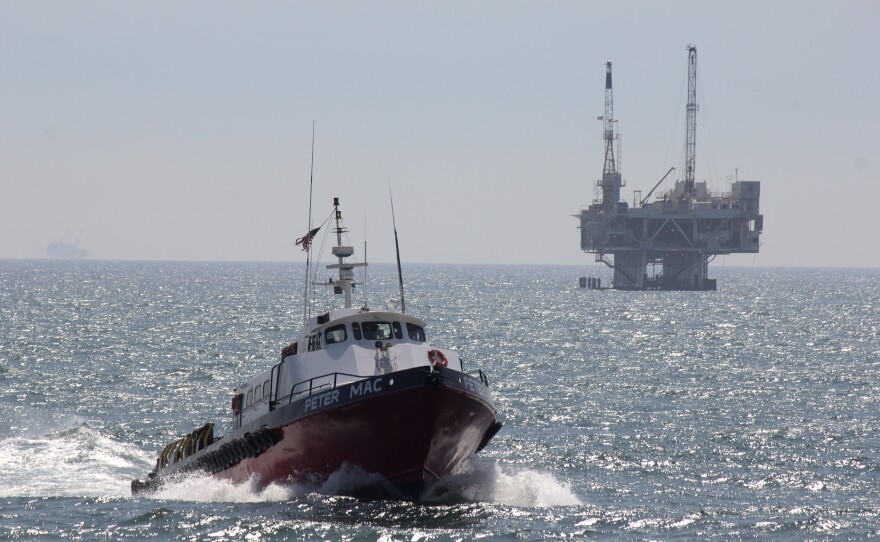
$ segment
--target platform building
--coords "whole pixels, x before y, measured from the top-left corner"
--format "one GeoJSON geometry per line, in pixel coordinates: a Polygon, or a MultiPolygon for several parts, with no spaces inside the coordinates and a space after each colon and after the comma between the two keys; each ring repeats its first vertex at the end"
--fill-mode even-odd
{"type": "Polygon", "coordinates": [[[639,199],[640,194],[637,190],[632,207],[620,198],[620,189],[624,184],[614,156],[614,143],[617,137],[611,92],[611,62],[606,63],[606,99],[604,120],[605,166],[602,179],[596,182],[598,198],[580,211],[581,248],[613,269],[612,288],[626,290],[716,290],[716,279],[709,277],[709,264],[716,256],[737,253],[758,253],[760,246],[760,235],[763,229],[763,217],[760,213],[760,181],[738,180],[732,183],[729,192],[711,192],[704,181],[694,182],[696,111],[696,48],[688,45],[689,67],[689,96],[687,108],[687,132],[685,156],[685,178],[674,183],[674,188],[659,192],[653,201],[648,201],[651,195],[674,169],[670,169],[644,199],[639,199]]]}

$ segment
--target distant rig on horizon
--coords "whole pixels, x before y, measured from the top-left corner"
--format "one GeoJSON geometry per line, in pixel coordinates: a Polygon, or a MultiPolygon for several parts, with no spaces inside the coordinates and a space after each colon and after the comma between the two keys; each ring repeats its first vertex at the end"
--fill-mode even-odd
{"type": "MultiPolygon", "coordinates": [[[[605,102],[604,127],[605,158],[602,179],[595,183],[597,195],[592,204],[580,210],[581,250],[595,254],[595,260],[613,269],[612,288],[622,290],[717,290],[716,279],[708,277],[708,264],[718,255],[758,252],[764,217],[759,213],[760,182],[735,179],[729,192],[710,192],[705,181],[695,181],[696,113],[698,109],[696,97],[697,48],[688,44],[688,92],[684,171],[684,178],[675,182],[674,188],[660,193],[649,203],[650,197],[675,168],[670,168],[643,199],[640,190],[634,190],[633,207],[620,199],[620,188],[625,185],[615,159],[616,121],[613,115],[612,62],[606,62],[605,102]]],[[[601,278],[581,277],[580,286],[601,290],[601,278]]]]}
{"type": "Polygon", "coordinates": [[[79,242],[80,234],[74,238],[69,240],[63,239],[50,243],[46,248],[46,254],[49,258],[60,259],[83,259],[88,257],[88,251],[79,246],[79,242]]]}

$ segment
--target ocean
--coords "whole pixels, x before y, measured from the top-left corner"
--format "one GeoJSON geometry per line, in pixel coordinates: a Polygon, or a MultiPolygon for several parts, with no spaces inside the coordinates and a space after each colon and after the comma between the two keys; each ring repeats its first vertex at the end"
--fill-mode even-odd
{"type": "MultiPolygon", "coordinates": [[[[460,351],[468,368],[487,372],[504,427],[489,446],[446,482],[454,498],[425,504],[350,497],[360,481],[357,472],[339,472],[320,485],[273,485],[261,492],[196,475],[165,487],[158,495],[131,497],[130,480],[147,474],[164,444],[209,421],[226,433],[231,390],[248,376],[274,364],[301,324],[304,269],[296,264],[4,260],[0,268],[0,540],[344,540],[348,541],[507,540],[863,540],[880,536],[880,270],[711,267],[709,275],[718,278],[717,292],[622,292],[578,289],[578,277],[608,272],[592,266],[404,265],[407,311],[426,320],[431,343],[460,351]]],[[[357,299],[379,307],[398,294],[394,265],[373,265],[357,299]]],[[[320,292],[315,311],[330,305],[329,292],[320,292]]]]}

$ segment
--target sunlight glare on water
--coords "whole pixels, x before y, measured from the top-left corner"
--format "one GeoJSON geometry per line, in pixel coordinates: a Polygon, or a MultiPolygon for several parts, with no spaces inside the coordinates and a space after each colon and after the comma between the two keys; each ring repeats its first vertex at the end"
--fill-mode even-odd
{"type": "MultiPolygon", "coordinates": [[[[243,379],[270,366],[294,334],[301,318],[301,270],[286,264],[4,261],[0,262],[0,380],[4,415],[0,423],[0,539],[35,540],[154,538],[171,540],[308,539],[339,540],[541,540],[549,537],[632,539],[862,539],[880,536],[880,395],[880,272],[875,270],[717,269],[718,292],[620,292],[577,289],[578,267],[405,265],[408,312],[426,320],[433,344],[460,350],[467,370],[485,370],[504,426],[492,442],[460,472],[442,481],[430,505],[349,496],[371,476],[346,469],[315,485],[274,484],[261,491],[198,475],[171,482],[154,495],[130,497],[129,482],[148,473],[164,444],[211,420],[225,433],[230,392],[243,379]]],[[[371,266],[370,305],[381,306],[398,292],[394,266],[371,266]]]]}

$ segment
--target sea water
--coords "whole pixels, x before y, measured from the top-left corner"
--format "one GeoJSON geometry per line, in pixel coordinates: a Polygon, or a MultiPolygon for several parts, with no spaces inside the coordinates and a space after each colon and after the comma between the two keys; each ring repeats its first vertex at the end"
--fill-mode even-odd
{"type": "MultiPolygon", "coordinates": [[[[467,370],[482,368],[488,376],[504,427],[487,448],[446,481],[444,498],[425,504],[350,497],[371,475],[346,469],[315,485],[275,484],[261,491],[196,475],[169,484],[156,495],[131,497],[130,480],[147,474],[164,444],[209,421],[228,431],[231,390],[250,375],[273,365],[302,322],[304,268],[294,264],[59,261],[0,261],[0,540],[336,540],[749,539],[782,540],[875,538],[880,531],[880,270],[711,267],[719,287],[717,292],[625,292],[579,289],[577,277],[608,272],[597,267],[404,265],[407,311],[426,320],[432,344],[460,350],[467,370]]],[[[382,308],[388,298],[399,297],[394,266],[376,265],[356,292],[357,303],[382,308]]],[[[311,310],[316,313],[333,303],[332,292],[318,289],[311,310]]]]}

